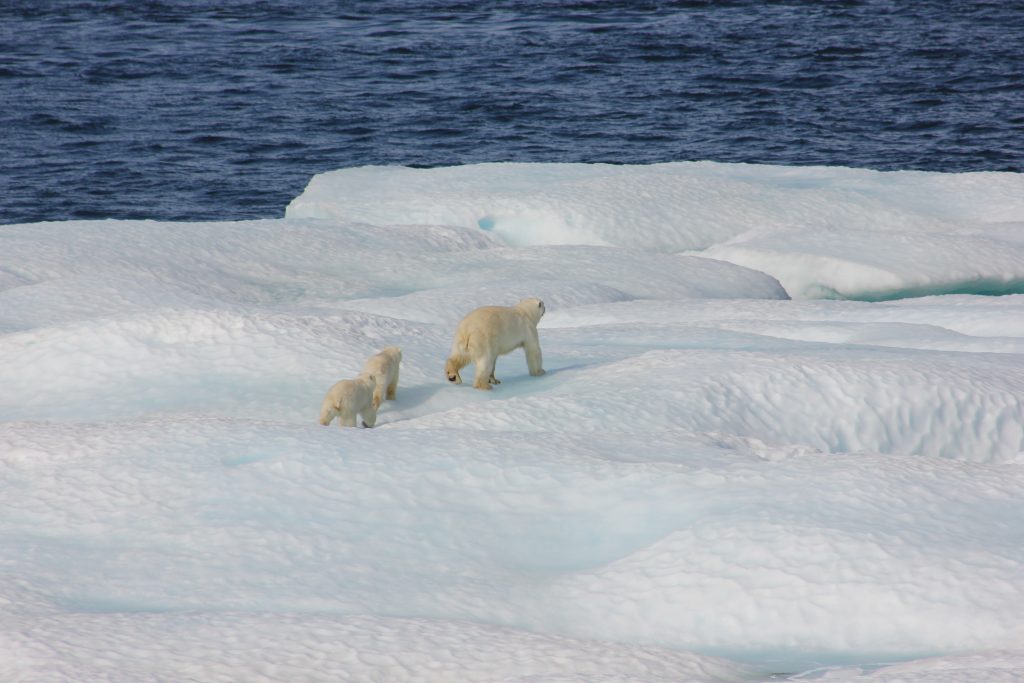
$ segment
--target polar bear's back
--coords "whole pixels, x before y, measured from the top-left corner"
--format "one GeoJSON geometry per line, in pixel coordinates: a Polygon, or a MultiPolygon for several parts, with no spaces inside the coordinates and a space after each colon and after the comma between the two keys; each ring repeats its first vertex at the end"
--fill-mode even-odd
{"type": "Polygon", "coordinates": [[[394,377],[402,358],[400,347],[391,346],[386,348],[368,359],[364,365],[362,370],[363,374],[372,375],[378,378],[387,378],[388,382],[394,377]]]}
{"type": "Polygon", "coordinates": [[[522,345],[532,326],[532,322],[515,307],[497,306],[483,306],[472,311],[464,317],[457,327],[455,338],[455,346],[465,349],[480,345],[496,350],[500,354],[507,353],[522,345]]]}
{"type": "Polygon", "coordinates": [[[376,385],[376,380],[373,376],[362,374],[354,379],[344,379],[337,382],[329,389],[323,402],[335,404],[348,402],[354,405],[360,405],[370,400],[376,385]]]}

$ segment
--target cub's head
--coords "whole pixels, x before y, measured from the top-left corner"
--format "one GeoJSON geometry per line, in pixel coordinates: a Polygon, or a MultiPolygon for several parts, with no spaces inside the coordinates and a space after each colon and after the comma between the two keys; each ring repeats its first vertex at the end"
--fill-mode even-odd
{"type": "Polygon", "coordinates": [[[386,355],[390,358],[396,361],[402,361],[402,353],[400,347],[396,346],[390,346],[383,349],[381,353],[386,355]]]}
{"type": "Polygon", "coordinates": [[[539,321],[546,311],[544,302],[538,298],[527,298],[520,301],[515,307],[522,311],[530,319],[535,323],[539,321]]]}

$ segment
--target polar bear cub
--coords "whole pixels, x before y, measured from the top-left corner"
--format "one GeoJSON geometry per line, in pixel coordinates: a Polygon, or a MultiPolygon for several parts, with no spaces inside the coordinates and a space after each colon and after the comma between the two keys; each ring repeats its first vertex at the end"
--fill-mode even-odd
{"type": "Polygon", "coordinates": [[[320,424],[327,426],[337,416],[339,420],[339,427],[357,427],[357,415],[361,415],[364,427],[371,428],[375,425],[377,411],[374,402],[374,393],[377,386],[375,378],[371,375],[362,374],[355,378],[338,381],[329,389],[322,402],[319,419],[320,424]]]}
{"type": "Polygon", "coordinates": [[[501,383],[494,374],[497,357],[511,352],[519,348],[524,348],[530,376],[544,375],[537,326],[545,311],[544,302],[537,298],[527,298],[512,306],[486,306],[475,309],[465,316],[457,326],[451,352],[446,364],[446,374],[448,381],[461,385],[460,370],[471,362],[475,365],[474,389],[490,390],[492,385],[501,383]]]}
{"type": "Polygon", "coordinates": [[[396,346],[389,346],[367,360],[362,369],[362,374],[372,376],[376,382],[376,388],[373,395],[373,408],[378,409],[384,399],[395,400],[399,376],[399,368],[402,358],[402,353],[400,348],[396,346]]]}

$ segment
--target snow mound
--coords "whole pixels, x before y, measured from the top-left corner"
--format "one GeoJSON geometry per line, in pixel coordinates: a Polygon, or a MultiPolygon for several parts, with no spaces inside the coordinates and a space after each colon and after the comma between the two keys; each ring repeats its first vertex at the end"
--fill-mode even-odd
{"type": "Polygon", "coordinates": [[[936,234],[926,231],[841,231],[821,228],[814,230],[794,230],[745,236],[703,251],[701,255],[734,263],[773,274],[794,298],[842,298],[875,301],[943,294],[1003,295],[1024,292],[1024,245],[975,234],[936,234]]]}
{"type": "Polygon", "coordinates": [[[704,255],[761,270],[779,279],[791,296],[878,300],[943,293],[1024,293],[1024,245],[1017,236],[1024,221],[1024,175],[1009,173],[882,172],[840,168],[799,168],[699,162],[634,166],[506,163],[427,169],[396,167],[360,167],[319,174],[287,208],[287,217],[318,217],[382,224],[448,225],[479,229],[515,246],[551,244],[611,245],[657,252],[704,251],[704,255]]]}
{"type": "Polygon", "coordinates": [[[834,683],[862,681],[873,683],[962,683],[966,681],[984,681],[988,683],[1016,683],[1024,679],[1024,652],[1017,650],[1007,650],[987,653],[983,655],[968,654],[956,656],[936,657],[865,670],[860,668],[846,668],[826,669],[803,676],[798,680],[818,680],[834,683]]]}
{"type": "MultiPolygon", "coordinates": [[[[516,390],[523,392],[511,401],[476,403],[416,420],[425,427],[437,427],[447,422],[473,429],[593,431],[597,430],[630,431],[672,428],[753,436],[775,445],[802,444],[827,452],[873,452],[911,454],[988,462],[1024,462],[1024,373],[981,356],[933,355],[922,361],[903,353],[866,352],[777,352],[713,351],[696,349],[651,351],[615,361],[552,369],[542,393],[517,382],[516,390]]],[[[607,344],[634,333],[631,328],[605,327],[591,331],[607,344]]],[[[576,345],[591,335],[549,335],[558,347],[576,345]]],[[[676,338],[694,343],[701,335],[676,328],[676,338]]],[[[503,376],[500,363],[495,374],[503,376]]]]}
{"type": "Polygon", "coordinates": [[[562,637],[546,637],[520,631],[464,622],[377,617],[223,613],[207,619],[191,613],[126,615],[113,614],[83,614],[72,628],[56,619],[30,619],[23,630],[13,635],[7,645],[20,656],[0,662],[0,676],[5,680],[34,681],[69,681],[98,680],[120,683],[167,680],[166,672],[173,671],[177,680],[266,682],[307,680],[376,682],[415,681],[470,683],[545,681],[624,683],[673,683],[682,679],[696,683],[717,683],[752,677],[745,667],[712,658],[662,649],[601,643],[562,637]],[[107,656],[96,657],[97,646],[107,656]]]}
{"type": "Polygon", "coordinates": [[[1014,290],[1019,276],[1021,185],[1015,174],[878,173],[845,169],[794,169],[701,163],[650,166],[484,165],[462,169],[353,169],[317,177],[282,220],[211,223],[96,221],[0,227],[0,680],[627,681],[880,680],[1004,682],[1020,676],[1024,635],[1024,295],[981,296],[1014,290]],[[499,386],[489,393],[447,383],[442,369],[457,321],[476,305],[512,303],[524,296],[544,297],[548,310],[539,327],[546,375],[529,377],[521,350],[498,359],[499,386]],[[398,396],[383,405],[375,429],[324,428],[315,422],[323,392],[388,344],[404,350],[398,396]]]}

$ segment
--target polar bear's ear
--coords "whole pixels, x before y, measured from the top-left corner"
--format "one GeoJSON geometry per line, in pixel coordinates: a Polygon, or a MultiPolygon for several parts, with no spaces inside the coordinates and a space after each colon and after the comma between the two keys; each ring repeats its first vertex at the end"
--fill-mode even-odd
{"type": "Polygon", "coordinates": [[[537,303],[538,301],[538,307],[540,311],[541,316],[542,315],[544,314],[546,310],[544,302],[538,298],[537,303]]]}

